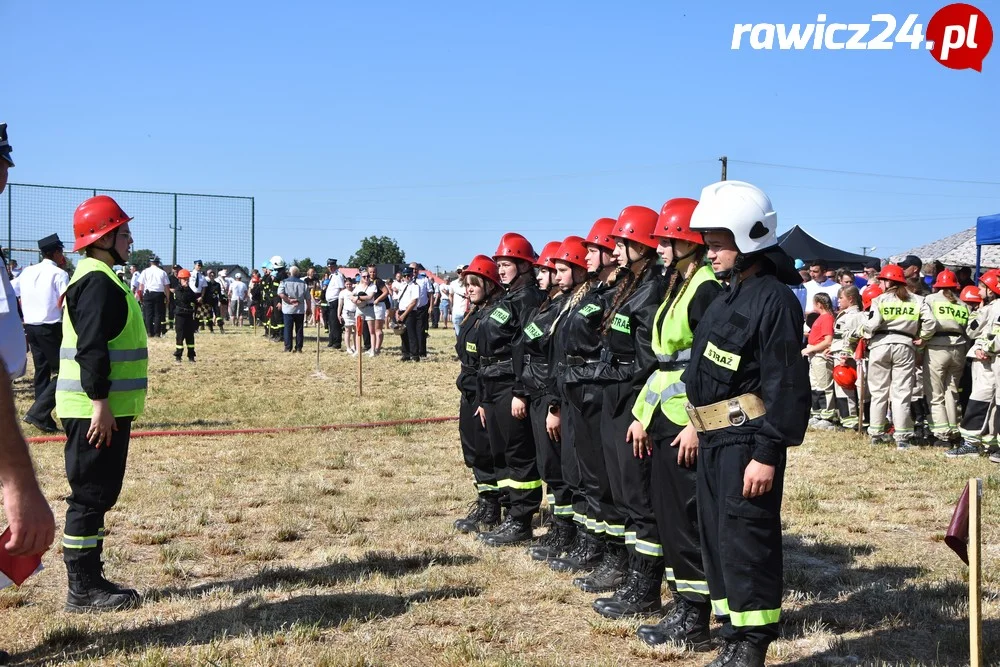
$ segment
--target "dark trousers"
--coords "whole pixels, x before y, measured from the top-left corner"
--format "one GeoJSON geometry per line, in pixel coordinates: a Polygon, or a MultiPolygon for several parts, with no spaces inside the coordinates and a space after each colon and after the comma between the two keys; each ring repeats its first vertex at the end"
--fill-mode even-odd
{"type": "Polygon", "coordinates": [[[178,360],[181,359],[185,344],[187,347],[187,357],[191,360],[195,360],[195,343],[194,339],[197,328],[193,313],[175,313],[175,351],[174,355],[178,360]]]}
{"type": "Polygon", "coordinates": [[[328,347],[333,347],[338,349],[342,348],[343,326],[338,317],[337,310],[339,301],[335,301],[328,305],[326,311],[326,317],[327,327],[329,331],[328,342],[328,347]]]}
{"type": "Polygon", "coordinates": [[[116,503],[122,487],[127,461],[132,417],[116,417],[117,431],[113,431],[111,446],[96,448],[86,440],[91,419],[63,418],[63,424],[67,438],[65,449],[65,461],[67,477],[71,491],[68,497],[63,541],[64,561],[68,564],[99,560],[103,544],[105,515],[116,503]]]}
{"type": "Polygon", "coordinates": [[[440,320],[440,310],[439,306],[429,306],[429,312],[431,323],[432,328],[437,328],[440,320]]]}
{"type": "Polygon", "coordinates": [[[145,292],[143,295],[143,309],[144,323],[148,337],[158,337],[163,333],[165,320],[165,294],[161,292],[145,292]]]}
{"type": "Polygon", "coordinates": [[[574,502],[575,507],[582,506],[584,518],[583,525],[594,535],[606,533],[605,509],[609,504],[613,506],[600,436],[601,409],[603,400],[603,389],[600,385],[588,384],[576,384],[565,387],[566,399],[563,403],[563,413],[572,423],[572,431],[579,471],[579,493],[583,498],[583,503],[574,502]]]}
{"type": "Polygon", "coordinates": [[[423,335],[418,328],[418,319],[414,310],[407,315],[403,322],[404,328],[401,335],[401,350],[403,359],[420,360],[418,341],[423,335]]]}
{"type": "Polygon", "coordinates": [[[560,416],[560,437],[559,448],[562,478],[566,486],[566,492],[572,508],[572,519],[582,528],[586,528],[586,515],[587,505],[581,482],[580,464],[578,460],[576,446],[574,412],[567,407],[567,403],[563,401],[561,405],[560,416]]]}
{"type": "Polygon", "coordinates": [[[49,422],[52,418],[51,413],[55,406],[56,381],[51,376],[59,373],[59,350],[62,338],[62,323],[53,324],[25,325],[25,332],[32,356],[34,367],[34,392],[35,400],[27,413],[31,418],[43,422],[49,422]]]}
{"type": "MultiPolygon", "coordinates": [[[[372,346],[371,333],[368,327],[368,322],[362,318],[362,321],[360,329],[361,339],[360,339],[363,343],[363,348],[365,351],[370,350],[372,346]]],[[[356,347],[360,352],[361,346],[356,347]]]]}
{"type": "Polygon", "coordinates": [[[632,443],[626,442],[627,429],[634,419],[631,413],[632,402],[626,394],[628,387],[619,382],[605,387],[601,419],[601,435],[613,507],[606,510],[606,521],[613,530],[607,531],[614,537],[618,537],[619,526],[626,544],[632,555],[655,560],[658,566],[662,561],[663,550],[652,504],[650,485],[651,466],[649,458],[636,458],[632,443]]]}
{"type": "Polygon", "coordinates": [[[176,301],[172,297],[167,305],[167,327],[172,327],[176,325],[174,323],[175,319],[175,305],[176,301]]]}
{"type": "Polygon", "coordinates": [[[470,397],[463,394],[460,406],[459,432],[464,462],[467,467],[472,470],[478,494],[499,494],[499,487],[487,430],[483,426],[480,419],[475,412],[478,406],[474,402],[474,396],[470,397]]]}
{"type": "MultiPolygon", "coordinates": [[[[670,445],[680,430],[677,426],[653,439],[650,484],[652,504],[664,552],[665,574],[671,589],[692,602],[703,603],[709,600],[709,591],[702,558],[696,496],[697,482],[697,462],[690,468],[677,463],[678,449],[670,445]]],[[[653,419],[667,420],[658,414],[653,419]]]]}
{"type": "Polygon", "coordinates": [[[783,584],[782,538],[780,514],[785,464],[784,454],[776,467],[772,490],[756,498],[743,498],[743,477],[754,447],[753,441],[713,447],[703,433],[700,439],[697,486],[697,499],[702,551],[713,610],[723,625],[720,636],[728,640],[747,640],[760,647],[765,647],[778,636],[783,584]]]}
{"type": "Polygon", "coordinates": [[[427,351],[426,342],[429,335],[428,314],[428,306],[414,308],[414,312],[417,318],[417,328],[418,332],[417,341],[417,349],[419,357],[427,357],[427,351]]]}
{"type": "Polygon", "coordinates": [[[549,396],[539,396],[531,401],[529,408],[529,416],[536,448],[537,467],[546,486],[548,497],[549,508],[553,515],[567,519],[573,518],[572,491],[563,478],[560,443],[554,442],[549,436],[546,428],[549,400],[549,396]]]}
{"type": "Polygon", "coordinates": [[[489,402],[484,403],[490,446],[494,456],[495,468],[502,491],[502,501],[509,509],[509,515],[518,520],[528,522],[540,507],[542,495],[542,482],[537,470],[535,446],[529,419],[516,419],[511,414],[511,404],[513,397],[513,380],[485,379],[485,387],[489,402]]]}
{"type": "Polygon", "coordinates": [[[304,338],[304,314],[283,314],[284,345],[287,352],[293,349],[293,327],[294,329],[294,350],[299,351],[303,350],[304,338]]]}
{"type": "Polygon", "coordinates": [[[275,340],[283,340],[285,327],[283,314],[280,303],[272,304],[269,332],[270,330],[270,336],[275,340]]]}

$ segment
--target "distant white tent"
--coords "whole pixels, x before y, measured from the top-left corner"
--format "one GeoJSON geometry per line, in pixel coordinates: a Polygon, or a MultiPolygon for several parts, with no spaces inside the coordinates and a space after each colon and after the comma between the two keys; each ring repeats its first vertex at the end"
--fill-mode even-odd
{"type": "MultiPolygon", "coordinates": [[[[901,260],[907,255],[915,255],[925,262],[937,260],[948,266],[964,266],[975,267],[977,246],[976,227],[970,228],[916,248],[911,249],[890,258],[893,263],[901,260]]],[[[1000,246],[982,246],[981,266],[985,268],[1000,268],[1000,246]]]]}

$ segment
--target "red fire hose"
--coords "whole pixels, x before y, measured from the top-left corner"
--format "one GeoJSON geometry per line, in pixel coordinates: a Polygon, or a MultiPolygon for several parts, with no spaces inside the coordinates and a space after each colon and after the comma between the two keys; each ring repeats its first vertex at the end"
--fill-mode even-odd
{"type": "MultiPolygon", "coordinates": [[[[163,437],[214,436],[244,434],[263,434],[315,430],[319,431],[390,427],[394,426],[450,422],[459,420],[457,416],[449,416],[373,422],[277,427],[266,427],[235,429],[203,429],[143,431],[131,431],[131,438],[154,437],[163,437]]],[[[39,436],[27,438],[27,443],[65,442],[65,435],[39,436]]]]}

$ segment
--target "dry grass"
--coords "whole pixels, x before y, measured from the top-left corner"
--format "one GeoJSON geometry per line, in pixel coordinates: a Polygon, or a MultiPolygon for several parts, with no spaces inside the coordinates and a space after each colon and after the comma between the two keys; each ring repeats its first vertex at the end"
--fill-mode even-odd
{"type": "MultiPolygon", "coordinates": [[[[543,665],[704,664],[706,657],[646,648],[631,636],[635,624],[604,622],[590,610],[591,597],[575,589],[566,578],[532,563],[519,549],[492,551],[449,529],[472,495],[453,423],[406,428],[216,437],[135,439],[120,505],[108,515],[108,573],[145,591],[146,604],[139,612],[80,617],[61,612],[66,583],[58,549],[45,556],[46,570],[21,589],[0,592],[0,643],[23,664],[59,662],[94,665],[543,665]]],[[[945,461],[939,451],[876,451],[850,436],[814,435],[790,456],[785,504],[787,589],[783,638],[770,649],[773,664],[964,664],[966,651],[965,567],[941,542],[952,504],[969,476],[986,477],[986,644],[998,636],[1000,576],[990,567],[997,553],[1000,476],[987,461],[945,461]]],[[[457,399],[448,333],[434,332],[429,363],[400,365],[391,355],[367,360],[366,398],[355,397],[355,359],[322,349],[324,377],[314,377],[316,354],[284,355],[279,347],[244,333],[198,337],[199,364],[173,366],[173,340],[152,341],[149,413],[136,428],[208,428],[366,421],[455,414],[457,399]]],[[[66,494],[60,443],[32,446],[42,482],[61,522],[66,494]]],[[[27,383],[20,382],[18,394],[22,414],[27,404],[27,383]]]]}

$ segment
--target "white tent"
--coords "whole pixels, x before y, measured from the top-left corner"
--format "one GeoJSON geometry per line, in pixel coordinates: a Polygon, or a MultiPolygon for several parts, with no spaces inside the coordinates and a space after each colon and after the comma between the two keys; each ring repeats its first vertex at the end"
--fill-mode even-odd
{"type": "MultiPolygon", "coordinates": [[[[915,255],[925,262],[937,260],[948,266],[964,266],[975,267],[977,246],[976,233],[976,227],[970,228],[916,248],[911,249],[889,258],[893,262],[898,262],[908,255],[915,255]]],[[[982,246],[981,266],[985,268],[1000,268],[1000,246],[982,246]]]]}

